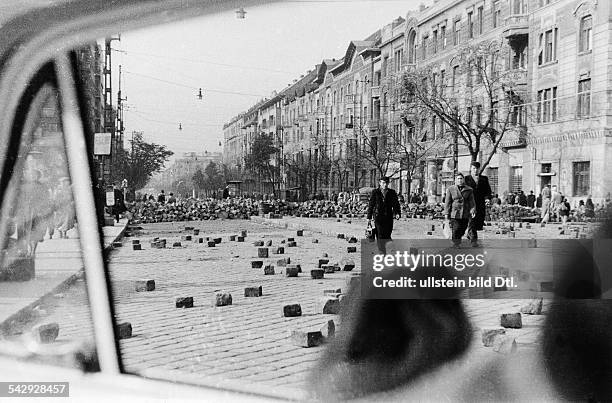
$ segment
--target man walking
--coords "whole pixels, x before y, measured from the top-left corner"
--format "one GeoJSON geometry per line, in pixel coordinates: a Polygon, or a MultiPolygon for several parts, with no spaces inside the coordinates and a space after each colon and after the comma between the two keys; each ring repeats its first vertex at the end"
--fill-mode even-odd
{"type": "Polygon", "coordinates": [[[386,253],[385,241],[391,239],[391,235],[393,228],[393,218],[399,219],[401,215],[401,209],[397,194],[395,190],[388,187],[389,183],[389,177],[382,177],[379,182],[380,187],[374,190],[370,197],[368,210],[367,211],[368,225],[371,225],[372,216],[374,216],[378,248],[382,253],[386,253]]]}
{"type": "Polygon", "coordinates": [[[527,197],[527,206],[531,208],[534,208],[536,200],[536,196],[534,195],[533,191],[533,189],[527,197]]]}
{"type": "Polygon", "coordinates": [[[483,229],[486,213],[486,199],[491,199],[491,188],[489,182],[488,177],[480,174],[480,163],[476,161],[472,161],[470,168],[470,174],[465,179],[465,185],[472,188],[476,214],[469,221],[467,231],[467,236],[473,247],[478,247],[478,236],[477,231],[481,231],[483,229]]]}
{"type": "MultiPolygon", "coordinates": [[[[476,217],[476,205],[472,188],[464,184],[464,177],[462,173],[457,173],[455,177],[455,185],[450,186],[446,191],[445,204],[445,217],[449,222],[452,233],[452,240],[453,246],[458,247],[470,221],[476,217]]],[[[471,245],[474,245],[473,240],[471,245]]]]}

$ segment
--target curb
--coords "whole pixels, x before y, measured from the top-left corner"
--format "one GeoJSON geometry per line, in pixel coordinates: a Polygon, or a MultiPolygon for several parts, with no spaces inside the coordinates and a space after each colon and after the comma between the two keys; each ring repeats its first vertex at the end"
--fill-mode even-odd
{"type": "MultiPolygon", "coordinates": [[[[32,316],[32,312],[34,308],[42,303],[43,301],[51,296],[61,292],[71,285],[80,277],[84,271],[84,267],[81,267],[78,271],[72,274],[52,289],[28,305],[20,309],[0,323],[0,335],[6,333],[7,328],[17,322],[21,322],[29,320],[32,316]]],[[[112,243],[123,237],[127,227],[130,224],[128,220],[117,235],[109,244],[103,247],[103,253],[110,251],[113,248],[112,243]]]]}

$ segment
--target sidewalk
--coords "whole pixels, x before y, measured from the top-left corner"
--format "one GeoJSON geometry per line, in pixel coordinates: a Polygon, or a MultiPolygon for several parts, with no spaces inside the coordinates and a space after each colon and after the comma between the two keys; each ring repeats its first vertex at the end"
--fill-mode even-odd
{"type": "MultiPolygon", "coordinates": [[[[75,281],[83,268],[80,245],[77,230],[71,230],[68,235],[73,237],[66,239],[46,239],[37,247],[35,264],[36,274],[33,280],[22,282],[0,282],[0,335],[15,321],[19,321],[27,317],[32,309],[36,307],[45,296],[52,295],[59,292],[65,287],[75,281]]],[[[128,223],[128,219],[121,219],[119,223],[114,226],[103,226],[105,248],[111,248],[113,242],[122,237],[128,223]]]]}

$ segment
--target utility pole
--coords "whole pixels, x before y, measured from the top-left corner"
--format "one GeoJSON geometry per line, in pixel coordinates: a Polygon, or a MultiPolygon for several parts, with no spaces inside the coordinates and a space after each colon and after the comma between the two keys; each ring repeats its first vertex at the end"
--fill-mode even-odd
{"type": "Polygon", "coordinates": [[[119,65],[119,78],[118,83],[117,106],[117,110],[116,133],[116,151],[123,150],[124,144],[123,133],[124,135],[123,105],[123,101],[127,101],[127,97],[122,98],[121,83],[122,73],[121,69],[122,65],[119,65]]]}
{"type": "Polygon", "coordinates": [[[111,47],[111,42],[114,40],[119,40],[119,38],[105,38],[105,63],[103,72],[104,80],[104,132],[111,134],[111,152],[109,156],[105,156],[103,155],[99,157],[102,161],[102,177],[105,183],[108,184],[112,181],[112,164],[116,154],[115,123],[113,116],[112,103],[112,70],[111,47]]]}

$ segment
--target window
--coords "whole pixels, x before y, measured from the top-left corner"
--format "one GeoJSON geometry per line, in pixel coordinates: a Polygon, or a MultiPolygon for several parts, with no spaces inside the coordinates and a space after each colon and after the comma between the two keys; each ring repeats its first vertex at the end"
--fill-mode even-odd
{"type": "Polygon", "coordinates": [[[577,109],[577,113],[578,117],[588,117],[591,113],[591,79],[587,79],[578,81],[578,92],[577,109]]]}
{"type": "Polygon", "coordinates": [[[441,70],[440,75],[440,83],[441,95],[445,95],[445,90],[446,86],[445,79],[445,70],[441,70]]]}
{"type": "Polygon", "coordinates": [[[441,26],[440,30],[440,34],[442,42],[442,48],[443,50],[446,49],[447,45],[446,28],[446,26],[441,26]]]}
{"type": "Polygon", "coordinates": [[[473,68],[470,62],[469,61],[467,65],[467,69],[466,78],[467,78],[466,82],[466,86],[471,87],[472,85],[473,68]]]}
{"type": "Polygon", "coordinates": [[[501,7],[500,0],[495,0],[493,3],[493,8],[492,12],[493,16],[493,28],[496,28],[500,26],[501,22],[501,7]]]}
{"type": "Polygon", "coordinates": [[[455,46],[459,44],[460,44],[460,20],[455,20],[453,23],[453,45],[455,46]]]}
{"type": "Polygon", "coordinates": [[[510,191],[515,194],[519,192],[522,188],[522,184],[523,172],[522,166],[513,166],[515,167],[511,167],[510,178],[510,191]]]}
{"type": "Polygon", "coordinates": [[[438,31],[434,29],[432,37],[433,47],[433,52],[434,54],[437,53],[438,47],[438,31]]]}
{"type": "Polygon", "coordinates": [[[483,7],[481,6],[477,8],[478,27],[478,31],[479,35],[482,35],[483,34],[484,26],[484,22],[483,7]]]}
{"type": "Polygon", "coordinates": [[[536,119],[538,123],[547,123],[556,121],[557,117],[557,87],[552,87],[554,88],[550,88],[538,91],[537,96],[537,115],[536,119]]]}
{"type": "Polygon", "coordinates": [[[416,63],[416,33],[415,31],[411,31],[408,42],[408,64],[412,64],[416,63]]]}
{"type": "Polygon", "coordinates": [[[497,167],[493,168],[489,167],[488,170],[488,175],[490,187],[493,194],[497,194],[499,192],[498,187],[499,180],[498,179],[498,169],[497,167]]]}
{"type": "Polygon", "coordinates": [[[424,60],[427,56],[427,49],[428,35],[424,35],[422,39],[422,57],[424,60]]]}
{"type": "Polygon", "coordinates": [[[394,53],[395,72],[400,72],[402,67],[403,51],[404,53],[403,48],[399,48],[401,49],[397,49],[394,53]]]}
{"type": "Polygon", "coordinates": [[[482,84],[483,80],[483,61],[482,57],[478,57],[476,63],[476,84],[482,84]]]}
{"type": "Polygon", "coordinates": [[[474,37],[474,29],[473,12],[468,12],[467,15],[467,22],[468,38],[471,39],[474,37]]]}
{"type": "Polygon", "coordinates": [[[540,65],[554,61],[557,59],[557,50],[558,32],[558,28],[553,28],[555,29],[550,29],[540,34],[539,39],[539,45],[538,64],[540,65]]]}
{"type": "Polygon", "coordinates": [[[455,88],[459,83],[457,82],[459,75],[459,66],[457,65],[452,67],[452,87],[455,88]]]}
{"type": "Polygon", "coordinates": [[[592,50],[592,16],[586,16],[581,19],[580,23],[579,44],[579,51],[584,52],[592,50]]]}
{"type": "Polygon", "coordinates": [[[526,0],[512,0],[512,7],[511,11],[513,15],[518,15],[525,14],[527,13],[526,0]]]}
{"type": "Polygon", "coordinates": [[[590,194],[590,161],[586,161],[582,162],[573,162],[573,196],[586,196],[590,194]]]}

